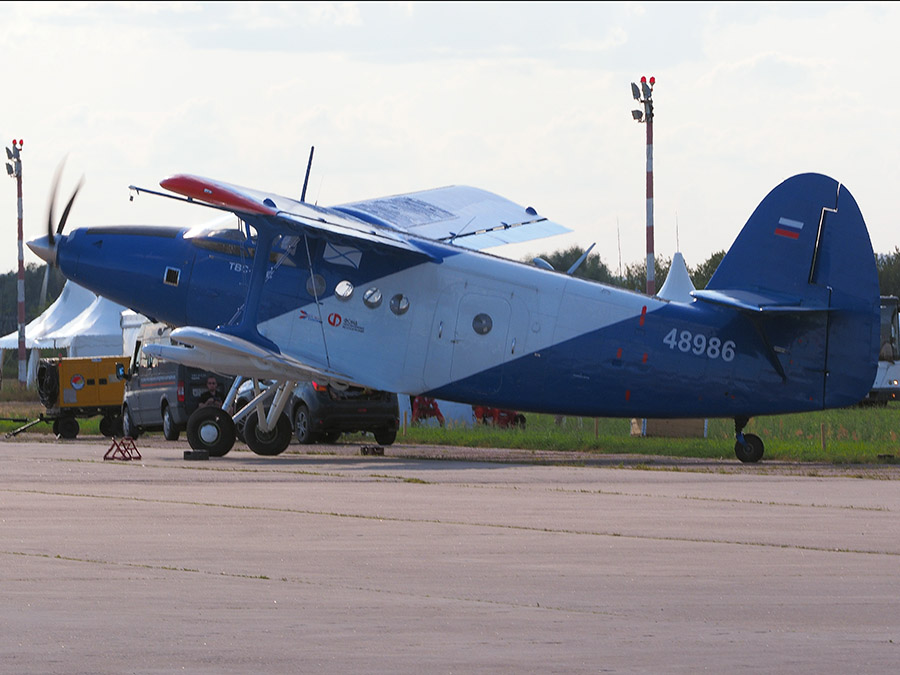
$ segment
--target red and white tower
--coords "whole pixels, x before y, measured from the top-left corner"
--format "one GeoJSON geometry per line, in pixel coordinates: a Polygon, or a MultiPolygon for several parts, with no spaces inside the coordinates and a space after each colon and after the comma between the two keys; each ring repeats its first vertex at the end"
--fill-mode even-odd
{"type": "Polygon", "coordinates": [[[27,383],[25,336],[25,280],[23,234],[23,210],[21,153],[23,144],[22,140],[12,140],[12,149],[7,147],[6,152],[9,160],[6,165],[8,175],[15,178],[17,182],[17,200],[18,222],[17,230],[18,254],[17,296],[18,306],[18,374],[19,386],[24,389],[27,383]]]}
{"type": "Polygon", "coordinates": [[[652,91],[655,84],[655,77],[642,77],[640,81],[640,88],[636,83],[631,83],[633,98],[643,104],[644,110],[632,110],[634,120],[646,124],[646,216],[647,282],[646,291],[648,295],[654,295],[656,291],[655,276],[653,198],[653,113],[652,91]]]}

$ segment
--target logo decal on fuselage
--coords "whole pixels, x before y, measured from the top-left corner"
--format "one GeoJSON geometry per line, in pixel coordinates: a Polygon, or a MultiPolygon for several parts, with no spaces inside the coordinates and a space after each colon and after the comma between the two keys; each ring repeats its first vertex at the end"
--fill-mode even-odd
{"type": "Polygon", "coordinates": [[[304,320],[310,320],[321,324],[321,319],[317,316],[311,314],[306,311],[301,309],[299,313],[299,319],[304,320]]]}

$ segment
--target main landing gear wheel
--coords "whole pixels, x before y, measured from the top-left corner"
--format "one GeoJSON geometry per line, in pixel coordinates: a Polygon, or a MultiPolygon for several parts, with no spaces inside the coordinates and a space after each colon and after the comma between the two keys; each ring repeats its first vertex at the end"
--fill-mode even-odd
{"type": "Polygon", "coordinates": [[[282,453],[288,446],[291,440],[292,430],[289,418],[285,415],[280,415],[274,428],[266,433],[259,428],[259,415],[254,412],[246,418],[243,429],[244,441],[254,453],[264,456],[274,456],[282,453]]]}
{"type": "Polygon", "coordinates": [[[190,446],[195,450],[206,450],[211,457],[222,457],[232,449],[236,438],[235,426],[231,417],[220,408],[200,407],[190,416],[187,426],[187,436],[190,446]]]}

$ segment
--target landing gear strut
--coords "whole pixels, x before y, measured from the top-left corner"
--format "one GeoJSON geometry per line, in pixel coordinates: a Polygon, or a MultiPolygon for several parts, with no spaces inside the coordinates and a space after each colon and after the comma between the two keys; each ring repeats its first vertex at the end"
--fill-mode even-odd
{"type": "Polygon", "coordinates": [[[243,439],[254,453],[265,456],[273,456],[282,453],[289,445],[292,434],[291,421],[284,413],[293,391],[297,383],[293,381],[277,381],[265,390],[261,392],[258,380],[254,380],[254,398],[243,408],[235,414],[233,420],[235,424],[243,428],[243,439]],[[267,401],[272,398],[272,402],[267,408],[267,401]]]}
{"type": "Polygon", "coordinates": [[[756,463],[763,457],[764,451],[764,443],[756,434],[743,434],[743,430],[750,419],[746,417],[735,417],[735,434],[736,440],[734,448],[736,456],[741,462],[748,463],[756,463]]]}

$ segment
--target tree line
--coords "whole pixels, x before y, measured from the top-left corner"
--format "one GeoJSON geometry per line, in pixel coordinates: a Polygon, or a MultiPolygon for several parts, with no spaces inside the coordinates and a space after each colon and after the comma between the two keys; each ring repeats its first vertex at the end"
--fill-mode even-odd
{"type": "MultiPolygon", "coordinates": [[[[65,283],[65,278],[57,268],[51,268],[48,275],[46,264],[28,263],[25,268],[25,307],[26,323],[38,317],[59,296],[65,283]],[[47,282],[46,296],[42,296],[42,287],[46,276],[47,282]]],[[[18,309],[17,272],[13,271],[0,276],[0,335],[6,335],[18,329],[18,309]]]]}

